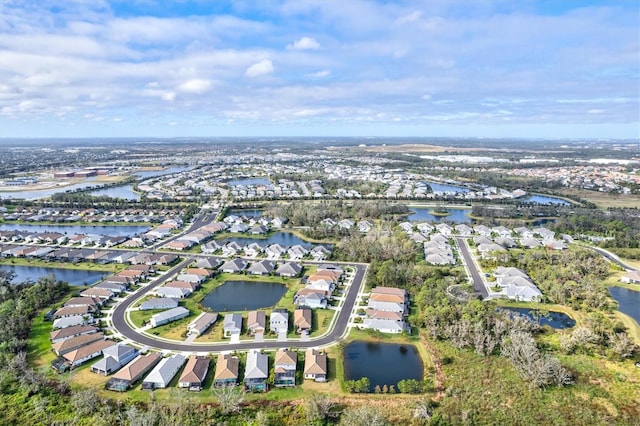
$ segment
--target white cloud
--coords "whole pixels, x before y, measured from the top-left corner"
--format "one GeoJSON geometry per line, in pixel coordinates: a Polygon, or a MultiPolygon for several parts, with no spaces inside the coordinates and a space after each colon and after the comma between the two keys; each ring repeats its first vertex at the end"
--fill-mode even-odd
{"type": "Polygon", "coordinates": [[[245,74],[246,76],[251,78],[268,75],[273,73],[274,69],[272,61],[268,59],[265,59],[261,61],[252,65],[246,69],[245,74]]]}
{"type": "Polygon", "coordinates": [[[327,69],[307,74],[305,75],[312,78],[323,78],[327,77],[331,74],[330,70],[325,70],[327,69]]]}
{"type": "Polygon", "coordinates": [[[163,92],[161,95],[161,99],[165,101],[169,101],[170,102],[175,100],[176,94],[176,93],[171,91],[169,92],[163,92]]]}
{"type": "Polygon", "coordinates": [[[297,40],[292,44],[287,45],[287,49],[292,50],[316,50],[320,49],[320,45],[314,38],[308,37],[303,37],[297,40]]]}
{"type": "Polygon", "coordinates": [[[212,88],[212,83],[210,80],[202,79],[193,79],[187,81],[183,83],[178,86],[178,90],[185,93],[202,94],[207,92],[212,88]]]}

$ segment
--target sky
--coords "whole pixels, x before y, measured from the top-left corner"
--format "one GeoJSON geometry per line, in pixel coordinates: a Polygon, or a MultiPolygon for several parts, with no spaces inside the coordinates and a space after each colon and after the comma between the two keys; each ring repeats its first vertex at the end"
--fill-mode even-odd
{"type": "Polygon", "coordinates": [[[640,138],[640,7],[635,0],[239,0],[110,0],[0,0],[0,138],[26,137],[324,136],[558,138],[640,138]]]}

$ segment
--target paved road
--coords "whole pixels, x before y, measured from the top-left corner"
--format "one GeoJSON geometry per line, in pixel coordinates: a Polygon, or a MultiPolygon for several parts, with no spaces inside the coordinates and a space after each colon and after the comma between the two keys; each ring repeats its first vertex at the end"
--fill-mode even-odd
{"type": "Polygon", "coordinates": [[[488,291],[484,283],[484,280],[480,272],[476,266],[476,264],[470,252],[465,239],[462,237],[455,237],[462,255],[473,280],[473,286],[476,292],[480,294],[483,300],[489,296],[488,291]]]}
{"type": "Polygon", "coordinates": [[[274,341],[257,342],[249,341],[238,343],[192,344],[168,342],[154,339],[145,335],[139,334],[125,322],[126,310],[138,299],[149,292],[172,276],[176,274],[193,259],[189,258],[172,268],[164,275],[136,292],[118,305],[114,310],[112,318],[114,328],[122,335],[140,344],[163,350],[197,352],[214,352],[268,348],[286,348],[290,347],[301,348],[308,348],[328,345],[336,341],[345,335],[352,310],[356,301],[357,295],[363,284],[367,266],[363,264],[354,264],[356,272],[342,307],[332,330],[327,334],[319,338],[306,341],[290,340],[282,342],[274,341]]]}
{"type": "Polygon", "coordinates": [[[617,264],[626,270],[630,272],[635,271],[640,271],[639,269],[635,268],[624,262],[620,258],[614,254],[606,250],[596,247],[592,247],[592,249],[614,263],[617,264]]]}

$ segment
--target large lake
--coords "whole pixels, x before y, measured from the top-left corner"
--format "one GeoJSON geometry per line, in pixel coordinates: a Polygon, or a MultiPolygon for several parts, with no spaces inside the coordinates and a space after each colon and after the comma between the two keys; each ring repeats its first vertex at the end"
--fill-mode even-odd
{"type": "Polygon", "coordinates": [[[266,238],[255,238],[248,235],[244,237],[239,236],[222,239],[216,241],[221,245],[229,242],[234,241],[241,245],[247,245],[255,242],[263,246],[267,246],[276,243],[285,247],[289,247],[295,245],[301,245],[305,247],[310,248],[312,244],[303,240],[293,233],[285,232],[277,232],[270,235],[266,238]]]}
{"type": "Polygon", "coordinates": [[[0,265],[0,270],[11,270],[17,275],[13,281],[16,284],[28,281],[36,282],[40,278],[48,275],[53,274],[57,280],[65,281],[73,286],[81,286],[95,284],[110,273],[105,272],[82,270],[28,266],[20,266],[0,265]]]}
{"type": "Polygon", "coordinates": [[[22,224],[0,224],[0,230],[7,231],[12,231],[16,230],[34,232],[56,232],[68,235],[83,234],[110,236],[131,236],[145,232],[151,229],[147,226],[136,226],[132,225],[114,226],[104,226],[74,225],[69,226],[61,225],[44,225],[22,224]]]}
{"type": "Polygon", "coordinates": [[[88,195],[97,196],[106,196],[114,198],[117,198],[134,201],[140,201],[140,194],[133,192],[133,185],[124,185],[122,186],[116,186],[104,189],[89,192],[88,195]]]}
{"type": "Polygon", "coordinates": [[[534,204],[555,205],[570,205],[570,203],[560,198],[548,196],[536,195],[532,195],[520,201],[527,203],[534,204]]]}
{"type": "Polygon", "coordinates": [[[608,288],[611,295],[618,303],[618,310],[630,316],[640,325],[640,291],[631,290],[623,287],[612,286],[608,288]]]}
{"type": "Polygon", "coordinates": [[[410,207],[410,210],[414,213],[407,217],[409,221],[416,222],[423,222],[427,221],[434,222],[452,222],[457,224],[462,223],[470,223],[471,219],[467,216],[472,210],[460,209],[446,209],[450,214],[446,216],[433,216],[433,208],[410,207]]]}
{"type": "Polygon", "coordinates": [[[278,302],[287,291],[287,287],[282,284],[270,282],[248,281],[227,281],[213,290],[201,301],[202,305],[216,312],[228,312],[259,309],[276,305],[278,302]]]}
{"type": "Polygon", "coordinates": [[[374,390],[375,386],[393,385],[397,387],[398,382],[405,379],[423,380],[423,364],[416,347],[409,344],[399,344],[355,341],[348,344],[343,350],[345,380],[357,380],[366,376],[370,381],[370,391],[374,390]]]}
{"type": "Polygon", "coordinates": [[[539,325],[548,325],[553,328],[560,329],[564,329],[574,327],[576,323],[574,319],[562,312],[548,311],[548,314],[537,319],[534,312],[527,308],[504,307],[498,309],[502,310],[512,312],[526,317],[533,321],[539,321],[539,325]]]}

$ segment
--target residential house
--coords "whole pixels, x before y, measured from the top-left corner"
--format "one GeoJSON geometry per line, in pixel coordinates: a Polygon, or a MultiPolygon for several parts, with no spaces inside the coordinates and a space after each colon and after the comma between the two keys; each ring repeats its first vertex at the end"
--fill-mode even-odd
{"type": "Polygon", "coordinates": [[[266,246],[265,253],[269,259],[275,259],[279,258],[287,252],[287,249],[281,245],[276,243],[266,246]]]}
{"type": "Polygon", "coordinates": [[[149,322],[152,328],[158,327],[158,326],[187,317],[191,313],[185,308],[181,306],[161,312],[152,316],[149,322]]]}
{"type": "Polygon", "coordinates": [[[94,297],[102,299],[109,300],[114,297],[114,292],[108,289],[98,288],[94,287],[90,287],[81,292],[79,296],[88,297],[94,297]]]}
{"type": "Polygon", "coordinates": [[[251,391],[267,391],[267,381],[269,374],[268,361],[268,357],[267,355],[254,350],[247,352],[245,372],[244,377],[244,382],[246,390],[251,391]]]}
{"type": "Polygon", "coordinates": [[[104,350],[109,347],[115,345],[115,342],[108,340],[98,340],[67,353],[62,356],[70,366],[72,368],[82,364],[101,355],[104,350]]]}
{"type": "Polygon", "coordinates": [[[313,308],[317,308],[326,309],[328,301],[329,296],[327,292],[321,290],[317,290],[309,288],[305,288],[300,290],[295,294],[294,299],[294,303],[299,306],[307,306],[313,308]]]}
{"type": "Polygon", "coordinates": [[[279,387],[290,387],[296,385],[295,380],[297,365],[297,352],[292,351],[285,349],[280,349],[275,353],[274,372],[274,386],[279,387]]]}
{"type": "Polygon", "coordinates": [[[239,372],[239,359],[231,354],[219,354],[217,359],[214,377],[214,385],[218,387],[227,386],[235,386],[237,383],[239,372]]]}
{"type": "Polygon", "coordinates": [[[267,259],[252,263],[247,270],[247,273],[254,275],[268,275],[274,270],[275,266],[275,262],[267,259]]]}
{"type": "Polygon", "coordinates": [[[92,333],[90,334],[84,334],[67,339],[63,340],[53,344],[53,351],[59,356],[60,356],[84,346],[99,340],[104,340],[105,336],[101,333],[92,333]]]}
{"type": "Polygon", "coordinates": [[[143,301],[140,306],[138,310],[151,310],[168,309],[172,309],[178,307],[178,303],[177,299],[169,298],[154,298],[143,301]]]}
{"type": "Polygon", "coordinates": [[[254,242],[247,245],[243,248],[245,255],[253,258],[258,256],[264,252],[265,248],[261,245],[255,242],[254,242]]]}
{"type": "Polygon", "coordinates": [[[196,282],[180,281],[174,280],[176,281],[171,281],[165,284],[164,283],[164,287],[177,288],[189,290],[189,292],[192,292],[198,289],[200,285],[196,282]]]}
{"type": "Polygon", "coordinates": [[[78,325],[83,325],[92,324],[96,322],[94,316],[89,316],[78,315],[74,316],[66,317],[54,320],[52,327],[54,329],[62,329],[78,325]]]}
{"type": "Polygon", "coordinates": [[[286,262],[278,267],[275,271],[275,275],[283,277],[295,277],[299,276],[302,270],[302,264],[295,262],[286,262]]]}
{"type": "Polygon", "coordinates": [[[408,296],[406,290],[402,289],[387,287],[375,287],[371,292],[369,297],[368,306],[371,309],[378,311],[399,312],[403,314],[403,315],[407,313],[408,296]]]}
{"type": "Polygon", "coordinates": [[[312,312],[310,308],[306,307],[299,307],[294,312],[294,327],[298,333],[304,333],[308,334],[311,330],[312,326],[312,312]]]}
{"type": "Polygon", "coordinates": [[[298,245],[291,246],[287,251],[290,260],[300,260],[304,258],[309,252],[309,250],[303,246],[298,244],[298,245]]]}
{"type": "Polygon", "coordinates": [[[196,266],[199,268],[209,269],[214,270],[218,268],[222,263],[222,261],[218,258],[214,257],[211,257],[207,258],[201,258],[197,260],[196,266]]]}
{"type": "Polygon", "coordinates": [[[153,295],[154,294],[162,298],[170,298],[181,299],[187,297],[192,293],[191,289],[185,288],[169,287],[165,286],[161,286],[153,290],[153,295]]]}
{"type": "Polygon", "coordinates": [[[163,358],[144,379],[142,383],[142,390],[149,390],[166,388],[170,382],[184,364],[186,359],[182,354],[176,354],[167,358],[163,358]]]}
{"type": "Polygon", "coordinates": [[[238,273],[243,271],[247,267],[247,263],[245,260],[238,258],[226,261],[219,269],[221,271],[225,273],[238,273]]]}
{"type": "Polygon", "coordinates": [[[184,369],[179,379],[178,386],[180,388],[187,388],[191,391],[201,391],[210,365],[210,358],[206,356],[190,356],[184,369]]]}
{"type": "Polygon", "coordinates": [[[509,237],[499,237],[495,239],[495,243],[501,246],[506,249],[513,248],[517,246],[516,242],[512,239],[509,237]]]}
{"type": "Polygon", "coordinates": [[[263,311],[255,310],[248,313],[247,325],[247,329],[252,336],[258,333],[264,333],[266,326],[266,313],[263,311]]]}
{"type": "Polygon", "coordinates": [[[329,249],[322,245],[316,245],[311,249],[310,254],[312,257],[315,262],[322,261],[331,256],[332,252],[329,249]]]}
{"type": "Polygon", "coordinates": [[[242,315],[239,313],[230,313],[225,315],[224,319],[223,328],[224,337],[228,338],[234,335],[238,335],[241,333],[242,325],[242,315]]]}
{"type": "Polygon", "coordinates": [[[283,333],[286,335],[288,331],[288,326],[289,312],[285,309],[273,309],[270,315],[270,330],[274,333],[278,334],[283,333]]]}
{"type": "Polygon", "coordinates": [[[304,378],[313,380],[317,382],[325,382],[327,379],[327,358],[326,354],[322,353],[315,349],[308,349],[305,354],[304,374],[304,378]]]}
{"type": "Polygon", "coordinates": [[[199,336],[203,334],[214,324],[218,317],[218,313],[203,312],[193,321],[187,326],[187,334],[199,336]]]}
{"type": "Polygon", "coordinates": [[[132,361],[127,364],[116,373],[112,377],[106,384],[106,389],[123,392],[130,388],[150,370],[162,359],[162,355],[160,353],[152,352],[145,355],[139,355],[132,361]]]}
{"type": "Polygon", "coordinates": [[[54,319],[67,317],[79,315],[83,316],[88,315],[92,315],[94,311],[90,306],[86,305],[82,306],[63,307],[58,309],[54,314],[54,319]]]}
{"type": "Polygon", "coordinates": [[[636,271],[631,271],[626,274],[620,278],[621,283],[640,284],[640,272],[636,271]]]}
{"type": "Polygon", "coordinates": [[[103,350],[103,358],[91,366],[91,372],[106,376],[115,372],[135,358],[139,353],[137,349],[125,344],[118,343],[103,350]]]}
{"type": "Polygon", "coordinates": [[[471,236],[473,232],[473,228],[465,224],[458,224],[453,227],[458,235],[465,237],[471,236]]]}
{"type": "Polygon", "coordinates": [[[73,326],[56,330],[50,332],[50,339],[53,344],[81,335],[97,333],[98,329],[96,327],[89,325],[83,325],[82,324],[73,326]]]}

